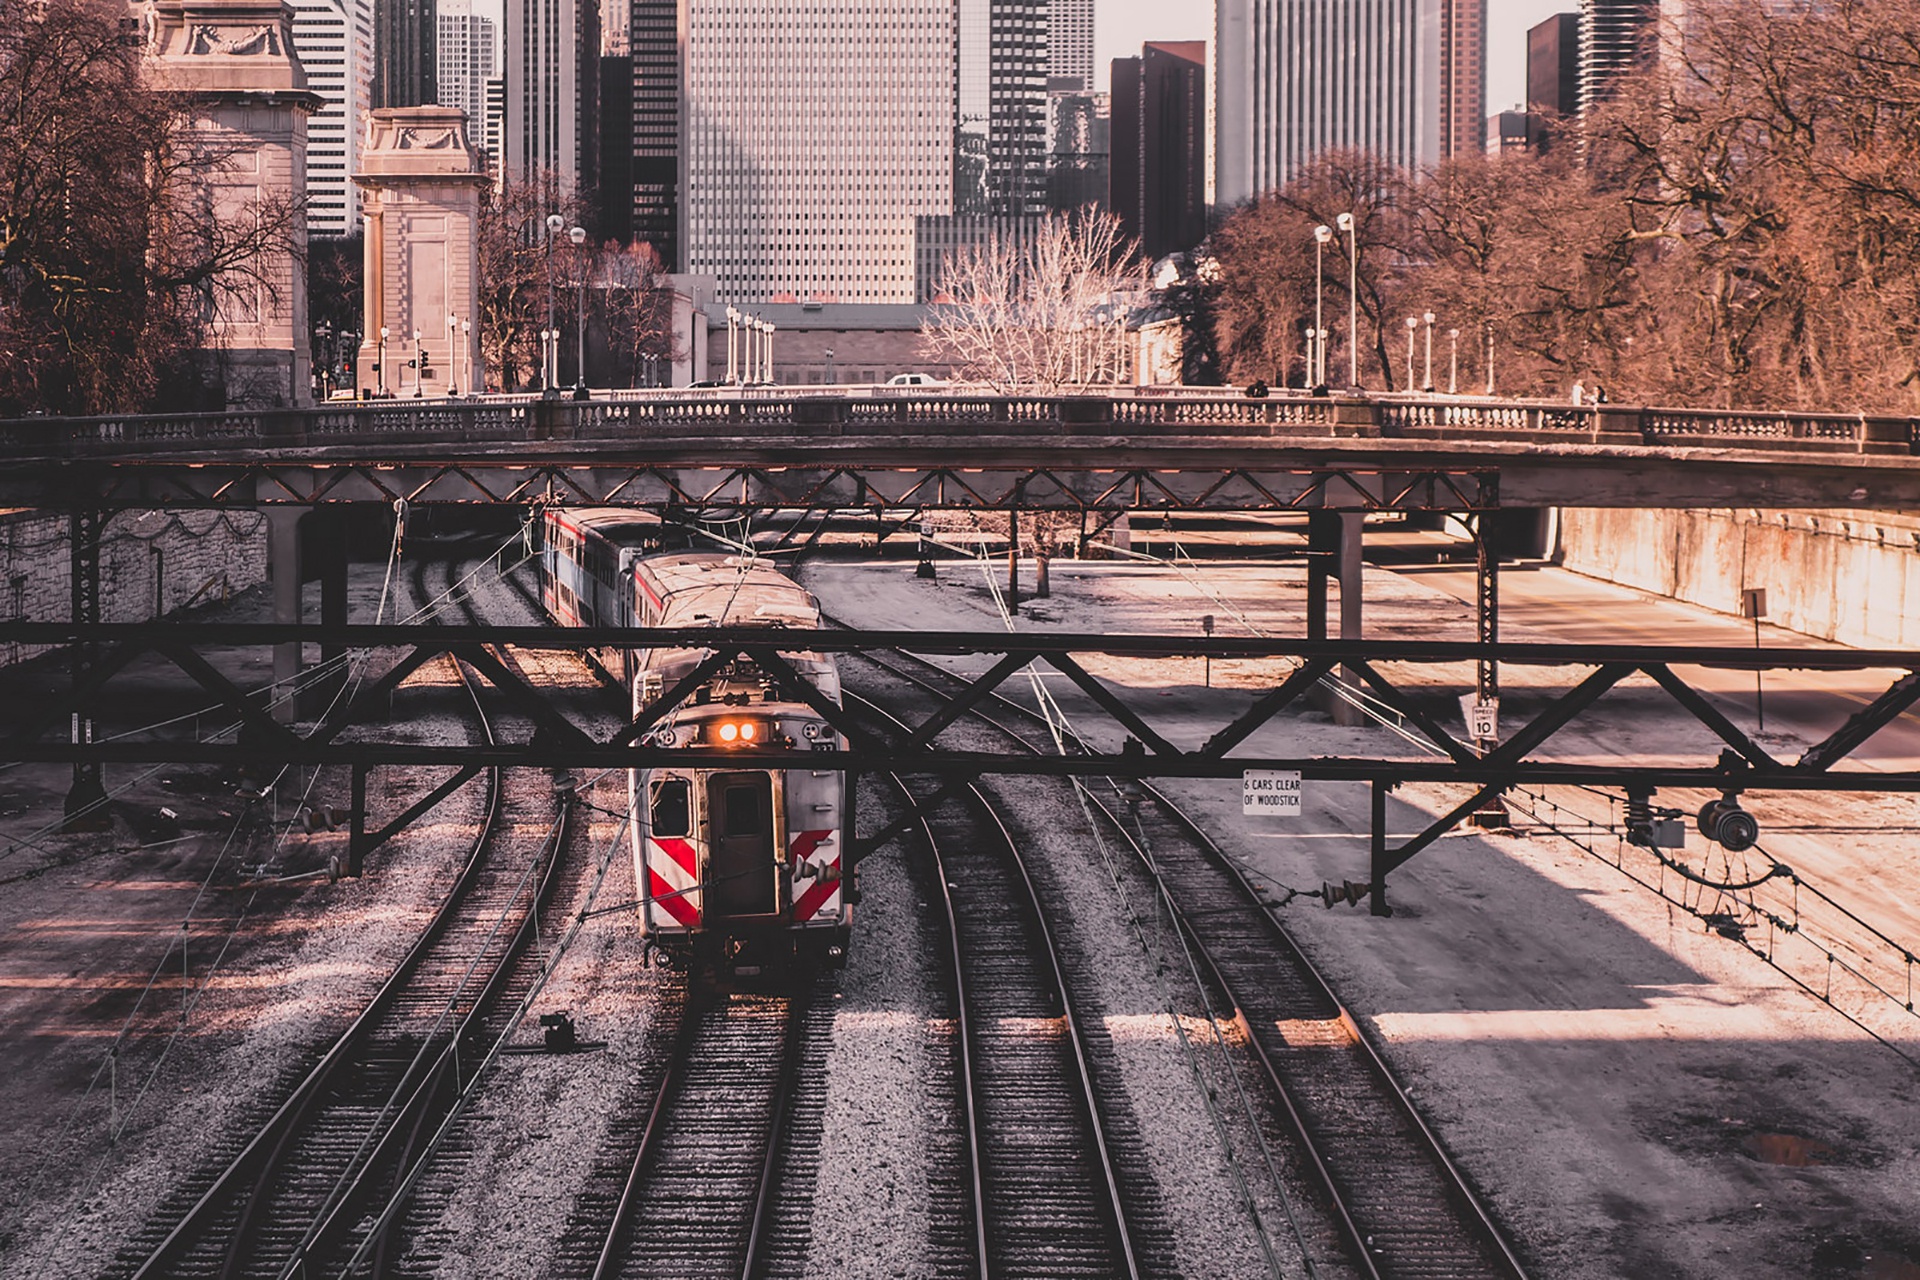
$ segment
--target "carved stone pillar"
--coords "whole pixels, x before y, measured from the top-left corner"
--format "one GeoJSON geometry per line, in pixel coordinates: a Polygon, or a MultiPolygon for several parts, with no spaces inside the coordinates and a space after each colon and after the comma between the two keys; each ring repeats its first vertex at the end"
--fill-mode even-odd
{"type": "Polygon", "coordinates": [[[215,226],[229,228],[263,224],[276,230],[252,271],[231,271],[214,287],[210,358],[231,406],[270,407],[308,403],[312,397],[311,354],[305,268],[307,119],[324,101],[311,90],[291,42],[292,9],[278,0],[155,0],[148,19],[146,65],[150,85],[179,99],[190,122],[180,144],[198,151],[196,177],[205,187],[207,215],[215,226]]]}
{"type": "Polygon", "coordinates": [[[361,188],[366,224],[366,292],[361,367],[370,371],[385,356],[381,377],[362,376],[362,386],[384,386],[387,395],[433,397],[484,390],[486,374],[480,353],[478,222],[481,197],[488,180],[483,160],[470,143],[465,112],[453,107],[425,106],[373,110],[354,183],[361,188]]]}

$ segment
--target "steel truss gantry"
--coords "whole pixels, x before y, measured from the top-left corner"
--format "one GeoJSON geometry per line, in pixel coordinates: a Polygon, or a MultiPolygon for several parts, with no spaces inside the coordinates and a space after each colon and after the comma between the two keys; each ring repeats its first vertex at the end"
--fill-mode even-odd
{"type": "Polygon", "coordinates": [[[316,507],[335,504],[632,506],[717,518],[781,511],[1019,510],[1084,512],[1301,511],[1320,509],[1368,512],[1433,511],[1474,512],[1499,507],[1499,469],[1426,464],[1265,465],[1202,457],[1142,465],[1119,465],[1129,452],[1089,446],[1073,467],[1001,458],[979,465],[937,465],[918,457],[822,465],[816,457],[704,467],[683,461],[621,461],[617,457],[541,458],[531,452],[387,462],[331,455],[288,461],[216,458],[190,463],[135,460],[113,465],[77,463],[63,470],[61,489],[73,501],[106,508],[316,507]]]}
{"type": "MultiPolygon", "coordinates": [[[[1901,651],[1441,642],[1393,640],[1338,641],[1142,635],[1027,635],[844,630],[670,629],[183,623],[89,625],[4,623],[0,642],[91,647],[97,656],[65,687],[9,699],[0,715],[0,763],[180,763],[258,768],[263,763],[347,768],[354,779],[352,863],[487,766],[578,768],[791,766],[790,750],[664,747],[650,733],[717,672],[737,662],[750,663],[840,729],[845,748],[806,753],[807,767],[936,775],[952,789],[981,776],[1232,778],[1249,769],[1297,770],[1306,780],[1366,781],[1384,789],[1413,782],[1472,787],[1469,798],[1397,848],[1376,830],[1373,869],[1381,906],[1386,876],[1491,800],[1513,786],[1575,784],[1651,790],[1920,792],[1920,770],[1835,770],[1920,698],[1920,652],[1901,651]],[[1830,733],[1791,761],[1774,757],[1688,679],[1683,667],[1892,673],[1885,691],[1862,708],[1835,692],[1830,733]],[[611,736],[597,737],[579,723],[580,692],[535,688],[499,655],[501,646],[540,651],[666,646],[706,650],[705,661],[611,736]],[[1716,754],[1679,765],[1557,758],[1547,749],[1556,735],[1623,682],[1644,675],[1711,736],[1716,754]],[[1014,676],[1030,667],[1055,672],[1080,690],[1096,710],[1077,726],[1086,742],[1116,745],[1051,758],[981,752],[948,744],[942,735],[1014,676]],[[903,733],[876,728],[822,697],[783,655],[806,651],[842,655],[894,652],[971,660],[947,693],[927,693],[923,717],[903,733]],[[1199,658],[1284,660],[1290,674],[1246,700],[1203,739],[1156,727],[1124,682],[1098,674],[1112,660],[1138,664],[1199,658]],[[486,745],[422,744],[386,730],[389,699],[409,675],[443,654],[462,660],[488,681],[534,730],[523,740],[486,745]],[[1252,738],[1338,667],[1351,674],[1425,746],[1366,756],[1300,756],[1248,750],[1252,738]],[[219,669],[209,652],[269,649],[290,642],[338,646],[372,663],[355,696],[318,721],[288,726],[219,669]],[[116,681],[155,661],[179,669],[241,732],[198,741],[161,728],[83,744],[60,732],[82,707],[131,704],[109,696],[116,681]],[[1551,678],[1531,692],[1531,716],[1499,743],[1479,750],[1445,727],[1460,672],[1484,665],[1584,670],[1579,679],[1551,678]],[[452,765],[457,775],[376,832],[368,832],[364,781],[371,768],[452,765]]],[[[899,833],[897,827],[866,834],[855,845],[856,858],[899,833]]]]}

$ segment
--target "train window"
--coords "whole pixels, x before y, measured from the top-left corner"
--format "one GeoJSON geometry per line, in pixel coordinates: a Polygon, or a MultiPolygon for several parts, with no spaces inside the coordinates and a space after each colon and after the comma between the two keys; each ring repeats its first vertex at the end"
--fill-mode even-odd
{"type": "Polygon", "coordinates": [[[726,787],[724,794],[726,832],[730,837],[760,835],[766,828],[762,788],[752,785],[726,787]]]}
{"type": "Polygon", "coordinates": [[[690,814],[690,783],[684,778],[655,779],[651,784],[651,811],[650,816],[651,834],[655,837],[672,837],[689,835],[691,829],[690,814]]]}

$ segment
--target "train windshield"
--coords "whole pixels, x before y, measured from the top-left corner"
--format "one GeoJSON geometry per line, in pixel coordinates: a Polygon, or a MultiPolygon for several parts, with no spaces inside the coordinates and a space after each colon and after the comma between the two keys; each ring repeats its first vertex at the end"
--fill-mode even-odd
{"type": "Polygon", "coordinates": [[[681,778],[655,779],[651,784],[651,801],[650,818],[651,834],[656,837],[684,837],[691,833],[689,780],[681,778]]]}

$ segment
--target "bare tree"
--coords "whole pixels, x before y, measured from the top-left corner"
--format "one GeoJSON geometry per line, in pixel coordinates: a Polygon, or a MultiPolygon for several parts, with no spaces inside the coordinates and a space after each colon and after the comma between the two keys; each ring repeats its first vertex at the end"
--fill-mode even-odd
{"type": "Polygon", "coordinates": [[[555,244],[545,220],[556,212],[568,227],[582,223],[586,212],[578,195],[550,170],[524,180],[510,180],[497,190],[489,189],[482,205],[479,231],[482,356],[499,389],[514,390],[537,378],[540,360],[539,331],[547,326],[549,298],[557,317],[573,311],[572,291],[561,287],[569,278],[573,249],[563,233],[555,244]]]}
{"type": "Polygon", "coordinates": [[[658,373],[645,367],[648,358],[671,365],[688,354],[673,330],[673,295],[666,285],[659,256],[651,245],[643,243],[630,246],[606,245],[601,247],[593,271],[604,306],[609,346],[618,370],[633,386],[641,383],[649,372],[658,373]]]}
{"type": "Polygon", "coordinates": [[[1120,383],[1131,375],[1125,321],[1147,284],[1136,244],[1122,235],[1117,218],[1083,213],[1049,217],[1025,244],[996,234],[985,244],[962,248],[949,257],[941,275],[937,301],[923,328],[923,347],[932,359],[946,365],[960,379],[983,382],[1005,392],[1028,387],[1051,392],[1065,386],[1120,383]]]}
{"type": "Polygon", "coordinates": [[[248,200],[243,207],[218,207],[233,148],[192,118],[192,105],[143,84],[140,47],[118,0],[42,0],[0,6],[0,406],[67,413],[169,407],[193,386],[192,370],[222,309],[274,301],[272,266],[290,253],[303,211],[291,195],[248,200]]]}

